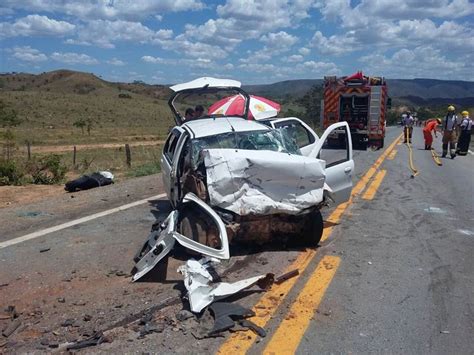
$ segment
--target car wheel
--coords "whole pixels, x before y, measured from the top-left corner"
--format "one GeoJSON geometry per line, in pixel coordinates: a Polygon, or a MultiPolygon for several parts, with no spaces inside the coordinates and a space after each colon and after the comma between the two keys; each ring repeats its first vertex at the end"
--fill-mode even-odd
{"type": "Polygon", "coordinates": [[[305,225],[302,237],[301,239],[305,246],[317,246],[322,238],[323,230],[323,219],[320,211],[315,211],[308,214],[305,221],[305,225]]]}
{"type": "Polygon", "coordinates": [[[219,249],[221,248],[219,234],[216,226],[209,222],[210,217],[198,209],[191,206],[186,206],[180,211],[179,232],[183,235],[204,245],[219,249]]]}

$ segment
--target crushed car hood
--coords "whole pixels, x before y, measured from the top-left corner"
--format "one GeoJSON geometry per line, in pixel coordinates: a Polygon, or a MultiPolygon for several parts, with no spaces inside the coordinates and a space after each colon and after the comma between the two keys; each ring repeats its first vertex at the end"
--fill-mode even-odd
{"type": "Polygon", "coordinates": [[[282,213],[291,214],[297,214],[307,208],[313,207],[323,201],[325,182],[325,162],[321,160],[298,155],[271,151],[224,149],[207,149],[203,151],[207,179],[207,183],[211,206],[229,210],[239,215],[262,215],[282,213]]]}

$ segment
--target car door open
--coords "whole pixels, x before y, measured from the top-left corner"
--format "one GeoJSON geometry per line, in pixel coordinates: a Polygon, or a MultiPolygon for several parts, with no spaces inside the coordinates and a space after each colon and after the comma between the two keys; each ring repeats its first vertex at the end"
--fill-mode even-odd
{"type": "Polygon", "coordinates": [[[326,161],[326,183],[332,191],[331,197],[337,205],[344,202],[348,201],[351,195],[352,187],[352,178],[354,167],[354,163],[352,155],[352,142],[349,127],[346,122],[339,122],[330,126],[323,134],[320,139],[316,144],[309,156],[326,161]],[[336,130],[345,130],[345,144],[337,147],[332,147],[328,142],[328,137],[336,130]]]}
{"type": "Polygon", "coordinates": [[[283,118],[271,121],[271,126],[276,129],[285,129],[290,138],[292,138],[300,149],[302,155],[308,156],[314,148],[319,139],[318,135],[305,123],[301,120],[295,117],[289,117],[287,118],[283,118]]]}

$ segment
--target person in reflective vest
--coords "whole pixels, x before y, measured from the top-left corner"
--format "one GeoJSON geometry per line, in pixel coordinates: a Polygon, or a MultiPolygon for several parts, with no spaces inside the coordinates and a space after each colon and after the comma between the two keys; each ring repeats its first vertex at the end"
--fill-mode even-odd
{"type": "Polygon", "coordinates": [[[411,143],[412,134],[413,130],[414,118],[412,117],[410,112],[406,112],[406,114],[402,115],[403,119],[402,118],[402,122],[404,129],[404,143],[411,143]]]}
{"type": "Polygon", "coordinates": [[[456,134],[459,122],[457,116],[455,112],[455,107],[451,105],[448,108],[447,113],[443,126],[442,153],[442,157],[446,157],[449,145],[449,150],[451,158],[454,159],[456,155],[456,144],[457,134],[456,134]]]}
{"type": "Polygon", "coordinates": [[[461,113],[462,117],[460,125],[460,134],[457,147],[457,153],[462,156],[467,155],[469,148],[471,137],[471,132],[473,124],[473,120],[469,116],[469,111],[464,111],[461,113]]]}
{"type": "Polygon", "coordinates": [[[431,132],[433,132],[435,137],[437,137],[437,125],[443,123],[441,119],[437,118],[437,119],[428,120],[425,124],[425,127],[423,128],[423,132],[425,143],[425,150],[430,150],[432,146],[433,141],[433,137],[431,132]]]}

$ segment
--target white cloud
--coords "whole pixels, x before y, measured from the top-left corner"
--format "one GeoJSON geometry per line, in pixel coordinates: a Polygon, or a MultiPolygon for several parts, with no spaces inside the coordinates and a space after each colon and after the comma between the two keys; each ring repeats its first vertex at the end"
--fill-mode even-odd
{"type": "Polygon", "coordinates": [[[323,54],[334,55],[339,55],[350,52],[360,49],[360,45],[356,42],[358,41],[354,38],[354,33],[351,31],[344,35],[333,35],[329,37],[325,37],[320,31],[316,31],[311,41],[310,46],[316,48],[319,52],[323,54]]]}
{"type": "MultiPolygon", "coordinates": [[[[308,12],[312,6],[313,0],[248,0],[244,1],[236,0],[227,0],[224,5],[218,5],[216,10],[218,17],[217,19],[210,19],[201,25],[187,25],[185,31],[182,35],[183,40],[193,41],[194,40],[214,46],[218,46],[229,52],[233,51],[237,45],[246,40],[250,40],[259,38],[265,35],[267,40],[271,42],[270,33],[281,28],[291,28],[296,26],[300,20],[309,16],[308,12]]],[[[286,39],[290,38],[291,35],[286,34],[286,39]]],[[[279,35],[275,33],[276,37],[277,39],[279,35]]]]}
{"type": "Polygon", "coordinates": [[[118,66],[124,66],[126,63],[123,61],[114,57],[114,58],[111,59],[106,61],[106,63],[111,65],[118,66]]]}
{"type": "Polygon", "coordinates": [[[287,63],[288,62],[293,63],[302,62],[304,59],[302,55],[292,55],[286,58],[287,63]]]}
{"type": "Polygon", "coordinates": [[[29,15],[18,19],[13,23],[8,23],[6,22],[0,23],[0,37],[32,36],[56,36],[60,37],[73,32],[76,26],[65,21],[58,21],[45,16],[35,15],[29,15]]]}
{"type": "Polygon", "coordinates": [[[21,47],[15,47],[9,51],[12,52],[12,57],[18,60],[24,61],[25,62],[36,63],[45,61],[48,59],[46,55],[40,52],[39,50],[31,48],[30,46],[25,46],[21,47]]]}
{"type": "Polygon", "coordinates": [[[162,40],[171,38],[173,34],[172,30],[164,30],[154,31],[138,22],[134,22],[119,20],[115,21],[103,20],[93,20],[78,29],[77,39],[69,39],[65,42],[72,44],[94,45],[104,48],[115,48],[115,42],[124,42],[147,43],[157,40],[162,40]]]}
{"type": "Polygon", "coordinates": [[[444,79],[462,78],[464,80],[474,80],[474,71],[472,65],[474,58],[474,54],[469,54],[456,58],[449,58],[440,50],[428,45],[416,47],[412,50],[404,48],[396,52],[391,56],[387,56],[382,54],[372,54],[360,58],[360,62],[364,63],[367,69],[380,75],[395,78],[411,78],[420,77],[444,79]]]}
{"type": "Polygon", "coordinates": [[[474,14],[474,4],[468,0],[433,0],[429,1],[423,0],[362,0],[352,8],[350,0],[318,0],[316,4],[324,18],[329,21],[341,21],[343,27],[350,28],[361,28],[385,20],[408,19],[406,20],[421,19],[425,19],[430,17],[451,19],[465,17],[474,14]]]}
{"type": "Polygon", "coordinates": [[[3,6],[10,8],[23,10],[64,14],[87,20],[96,19],[117,19],[132,20],[143,19],[155,15],[159,15],[169,12],[175,12],[191,10],[198,10],[204,8],[204,4],[198,0],[145,0],[123,1],[97,0],[78,0],[74,1],[54,0],[3,0],[3,6]]]}
{"type": "Polygon", "coordinates": [[[304,47],[300,48],[298,51],[301,55],[305,56],[309,54],[312,51],[308,48],[304,47]]]}
{"type": "Polygon", "coordinates": [[[77,64],[92,65],[100,63],[96,59],[85,54],[82,54],[70,52],[63,53],[59,52],[53,52],[50,57],[54,60],[62,63],[69,64],[77,64]]]}
{"type": "Polygon", "coordinates": [[[290,50],[292,46],[298,42],[298,37],[291,35],[284,31],[281,31],[277,33],[270,33],[263,35],[259,40],[265,44],[266,49],[272,50],[273,52],[278,51],[278,52],[290,50]]]}
{"type": "Polygon", "coordinates": [[[164,63],[166,61],[163,58],[150,56],[146,55],[148,56],[142,56],[141,60],[147,63],[158,64],[164,63]]]}

